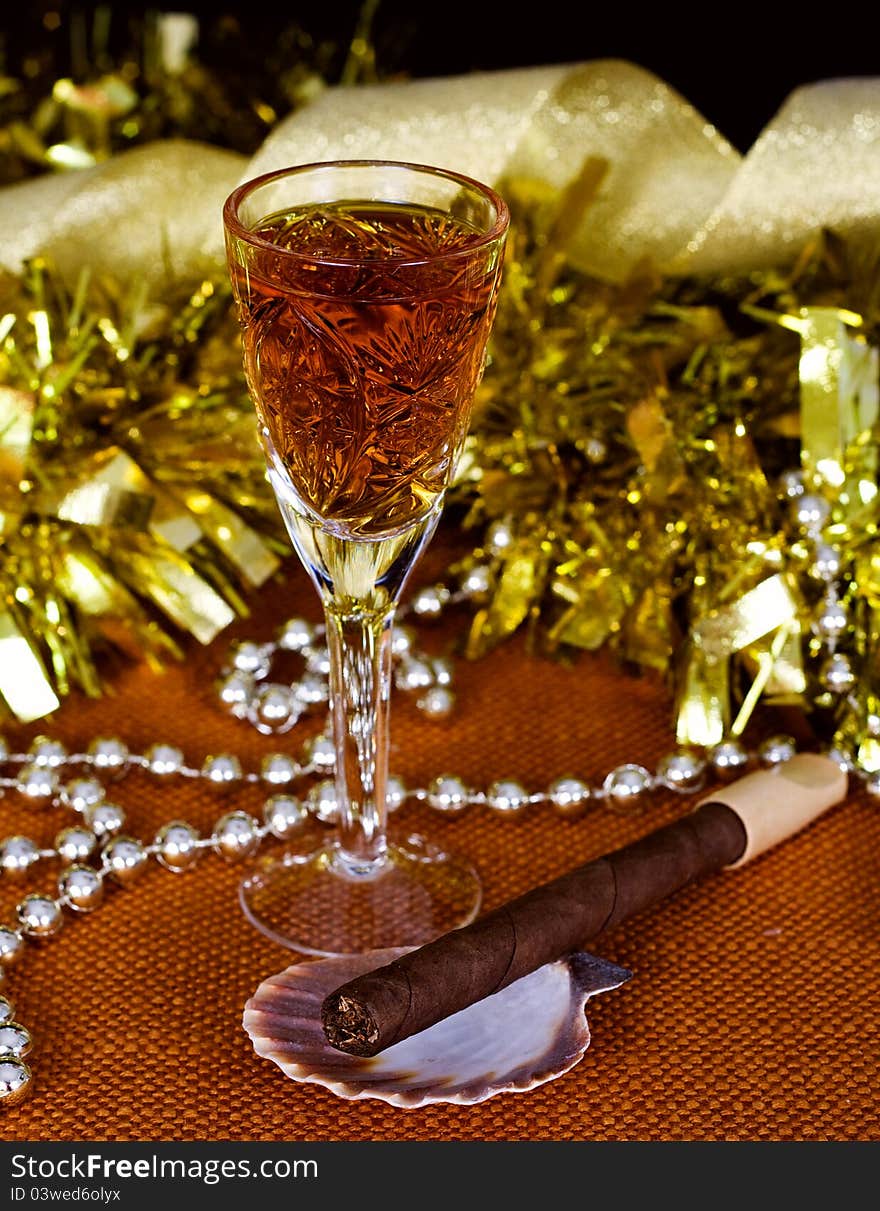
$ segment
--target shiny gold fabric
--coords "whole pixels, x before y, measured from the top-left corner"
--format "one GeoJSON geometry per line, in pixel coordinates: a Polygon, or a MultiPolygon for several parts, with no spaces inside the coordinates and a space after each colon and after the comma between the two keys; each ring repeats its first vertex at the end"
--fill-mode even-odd
{"type": "Polygon", "coordinates": [[[0,266],[19,272],[24,260],[41,253],[56,264],[72,284],[83,267],[121,281],[145,281],[160,301],[170,281],[216,269],[222,258],[223,237],[220,210],[246,161],[234,153],[182,140],[168,140],[125,152],[96,167],[55,175],[48,175],[0,189],[0,228],[3,232],[0,266]]]}

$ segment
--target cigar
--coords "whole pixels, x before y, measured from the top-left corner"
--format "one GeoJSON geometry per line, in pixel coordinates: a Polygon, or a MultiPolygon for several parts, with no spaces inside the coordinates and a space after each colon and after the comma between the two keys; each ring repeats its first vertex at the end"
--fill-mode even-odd
{"type": "Polygon", "coordinates": [[[325,1035],[331,1046],[353,1055],[369,1057],[492,994],[542,966],[574,952],[599,935],[711,872],[740,866],[802,828],[846,795],[847,776],[833,760],[814,754],[803,754],[780,766],[750,774],[700,802],[691,814],[619,849],[595,859],[503,905],[473,922],[339,987],[324,999],[321,1016],[325,1035]]]}

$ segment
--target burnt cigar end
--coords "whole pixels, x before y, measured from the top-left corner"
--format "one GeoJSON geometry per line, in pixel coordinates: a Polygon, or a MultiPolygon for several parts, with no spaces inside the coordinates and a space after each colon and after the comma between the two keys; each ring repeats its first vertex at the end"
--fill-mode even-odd
{"type": "Polygon", "coordinates": [[[361,1057],[370,1057],[376,1054],[379,1037],[378,1025],[365,1005],[338,991],[327,996],[322,1004],[321,1017],[325,1036],[331,1045],[344,1052],[361,1057]]]}

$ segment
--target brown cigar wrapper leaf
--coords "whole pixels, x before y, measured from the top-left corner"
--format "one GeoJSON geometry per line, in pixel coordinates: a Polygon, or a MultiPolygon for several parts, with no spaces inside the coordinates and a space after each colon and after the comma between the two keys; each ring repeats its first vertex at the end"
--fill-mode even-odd
{"type": "Polygon", "coordinates": [[[750,775],[699,804],[693,813],[622,848],[594,860],[501,906],[468,926],[445,935],[387,965],[347,983],[326,998],[321,1010],[325,1033],[331,1045],[354,1055],[373,1055],[496,992],[540,966],[574,952],[600,934],[708,873],[743,862],[801,827],[845,795],[847,777],[827,759],[810,755],[796,758],[785,767],[750,775]],[[769,812],[773,819],[782,810],[785,825],[760,823],[769,812]]]}
{"type": "Polygon", "coordinates": [[[352,1054],[370,1056],[497,991],[548,962],[575,951],[604,930],[661,899],[693,879],[735,860],[745,845],[745,833],[737,815],[724,805],[707,804],[691,815],[609,855],[603,856],[498,908],[474,922],[342,986],[326,999],[321,1013],[326,1035],[333,1045],[352,1054]]]}

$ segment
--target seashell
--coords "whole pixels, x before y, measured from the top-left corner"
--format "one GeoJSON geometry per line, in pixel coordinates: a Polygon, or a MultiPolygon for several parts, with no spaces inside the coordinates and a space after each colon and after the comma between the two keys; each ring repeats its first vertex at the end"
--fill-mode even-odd
{"type": "Polygon", "coordinates": [[[544,966],[498,992],[370,1058],[353,1057],[333,1048],[324,1037],[320,1014],[323,999],[342,983],[399,957],[406,950],[385,950],[298,963],[264,981],[245,1006],[243,1024],[258,1055],[275,1062],[292,1081],[320,1084],[345,1099],[375,1098],[408,1109],[435,1103],[473,1104],[504,1092],[524,1092],[567,1072],[582,1058],[591,1040],[584,1006],[593,995],[616,988],[632,976],[626,969],[583,952],[544,966]]]}

